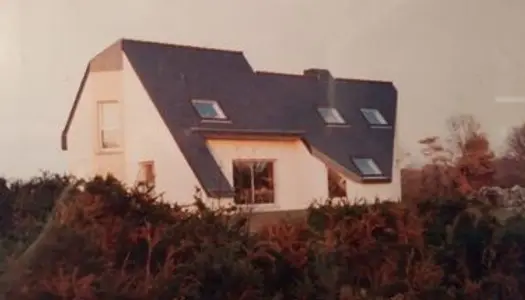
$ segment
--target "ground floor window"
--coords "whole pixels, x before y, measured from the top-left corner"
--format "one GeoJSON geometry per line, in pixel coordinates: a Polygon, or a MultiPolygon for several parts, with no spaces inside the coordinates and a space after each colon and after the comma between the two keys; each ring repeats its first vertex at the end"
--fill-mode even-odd
{"type": "Polygon", "coordinates": [[[275,199],[274,186],[274,162],[269,160],[237,160],[233,162],[233,179],[235,191],[235,204],[263,204],[274,203],[275,199]]]}
{"type": "Polygon", "coordinates": [[[347,197],[346,188],[346,182],[345,178],[340,175],[340,174],[329,168],[328,169],[328,191],[329,197],[330,199],[335,198],[345,198],[347,197]]]}
{"type": "Polygon", "coordinates": [[[143,161],[139,163],[139,171],[138,182],[142,184],[144,184],[148,186],[154,186],[155,184],[155,166],[153,161],[143,161]]]}

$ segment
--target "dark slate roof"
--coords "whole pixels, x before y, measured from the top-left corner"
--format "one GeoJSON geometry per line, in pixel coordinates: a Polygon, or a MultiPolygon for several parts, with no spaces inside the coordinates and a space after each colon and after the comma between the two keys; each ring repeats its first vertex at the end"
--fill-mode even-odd
{"type": "Polygon", "coordinates": [[[205,131],[277,135],[293,135],[302,139],[310,150],[317,152],[338,166],[339,170],[354,175],[359,180],[366,181],[352,162],[352,157],[369,157],[374,159],[383,172],[382,181],[390,181],[393,161],[394,137],[396,119],[397,91],[391,82],[372,81],[332,78],[328,71],[311,69],[307,74],[295,75],[264,72],[255,72],[241,52],[165,44],[132,40],[122,40],[122,48],[172,135],[207,194],[211,196],[232,195],[233,189],[206,145],[205,131]],[[217,100],[230,122],[203,122],[191,104],[193,98],[217,100]],[[327,126],[316,110],[321,106],[331,106],[337,109],[350,126],[327,126]],[[360,111],[362,107],[377,108],[392,127],[386,129],[371,128],[360,111]]]}

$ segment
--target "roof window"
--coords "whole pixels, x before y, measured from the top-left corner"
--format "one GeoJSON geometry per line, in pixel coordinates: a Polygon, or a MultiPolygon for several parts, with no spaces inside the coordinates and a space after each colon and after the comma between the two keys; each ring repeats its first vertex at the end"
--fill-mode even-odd
{"type": "Polygon", "coordinates": [[[361,111],[364,116],[369,123],[369,124],[374,125],[388,125],[388,123],[381,113],[376,109],[368,108],[361,108],[361,111]]]}
{"type": "Polygon", "coordinates": [[[346,123],[338,111],[334,108],[322,107],[324,108],[318,108],[318,111],[321,116],[324,120],[326,124],[344,124],[346,123]]]}
{"type": "Polygon", "coordinates": [[[212,119],[225,120],[226,116],[217,102],[212,100],[192,100],[192,104],[199,114],[203,119],[212,119]]]}
{"type": "Polygon", "coordinates": [[[371,176],[382,175],[382,172],[377,165],[373,159],[369,158],[353,158],[353,162],[362,174],[366,176],[371,176]]]}

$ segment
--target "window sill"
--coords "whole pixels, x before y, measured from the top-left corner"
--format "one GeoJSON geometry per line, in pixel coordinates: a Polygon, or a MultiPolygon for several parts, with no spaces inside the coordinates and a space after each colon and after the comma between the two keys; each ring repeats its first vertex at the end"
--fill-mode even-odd
{"type": "Polygon", "coordinates": [[[250,209],[254,211],[252,212],[258,212],[275,211],[280,210],[280,206],[278,204],[274,203],[270,203],[266,204],[234,204],[234,205],[242,210],[245,209],[250,209]]]}
{"type": "Polygon", "coordinates": [[[362,177],[362,182],[366,184],[367,183],[371,183],[369,184],[376,183],[391,183],[392,180],[391,177],[385,176],[366,176],[362,177]]]}
{"type": "Polygon", "coordinates": [[[202,118],[201,123],[215,123],[230,124],[232,123],[231,120],[225,119],[203,119],[202,118]]]}
{"type": "Polygon", "coordinates": [[[392,129],[392,126],[390,125],[370,125],[370,128],[375,129],[392,129]]]}
{"type": "Polygon", "coordinates": [[[97,155],[109,155],[120,154],[124,152],[123,149],[119,148],[117,149],[98,149],[96,152],[97,155]]]}
{"type": "Polygon", "coordinates": [[[338,196],[339,197],[328,197],[329,200],[337,202],[343,202],[348,201],[348,197],[346,196],[342,197],[338,196]]]}
{"type": "Polygon", "coordinates": [[[348,124],[326,124],[326,127],[331,128],[349,128],[352,127],[348,124]]]}

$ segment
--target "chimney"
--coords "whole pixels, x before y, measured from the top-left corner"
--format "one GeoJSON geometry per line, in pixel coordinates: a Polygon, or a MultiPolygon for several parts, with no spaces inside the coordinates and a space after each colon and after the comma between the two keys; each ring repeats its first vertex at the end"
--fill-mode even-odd
{"type": "Polygon", "coordinates": [[[333,80],[333,78],[329,70],[325,69],[310,68],[303,71],[303,75],[306,76],[310,76],[315,77],[320,81],[325,82],[333,80]]]}
{"type": "Polygon", "coordinates": [[[310,68],[303,71],[303,76],[310,76],[316,78],[318,83],[319,89],[318,88],[319,94],[319,99],[323,99],[322,102],[326,101],[329,105],[334,106],[336,101],[336,96],[335,83],[334,79],[331,74],[327,69],[310,68]]]}

